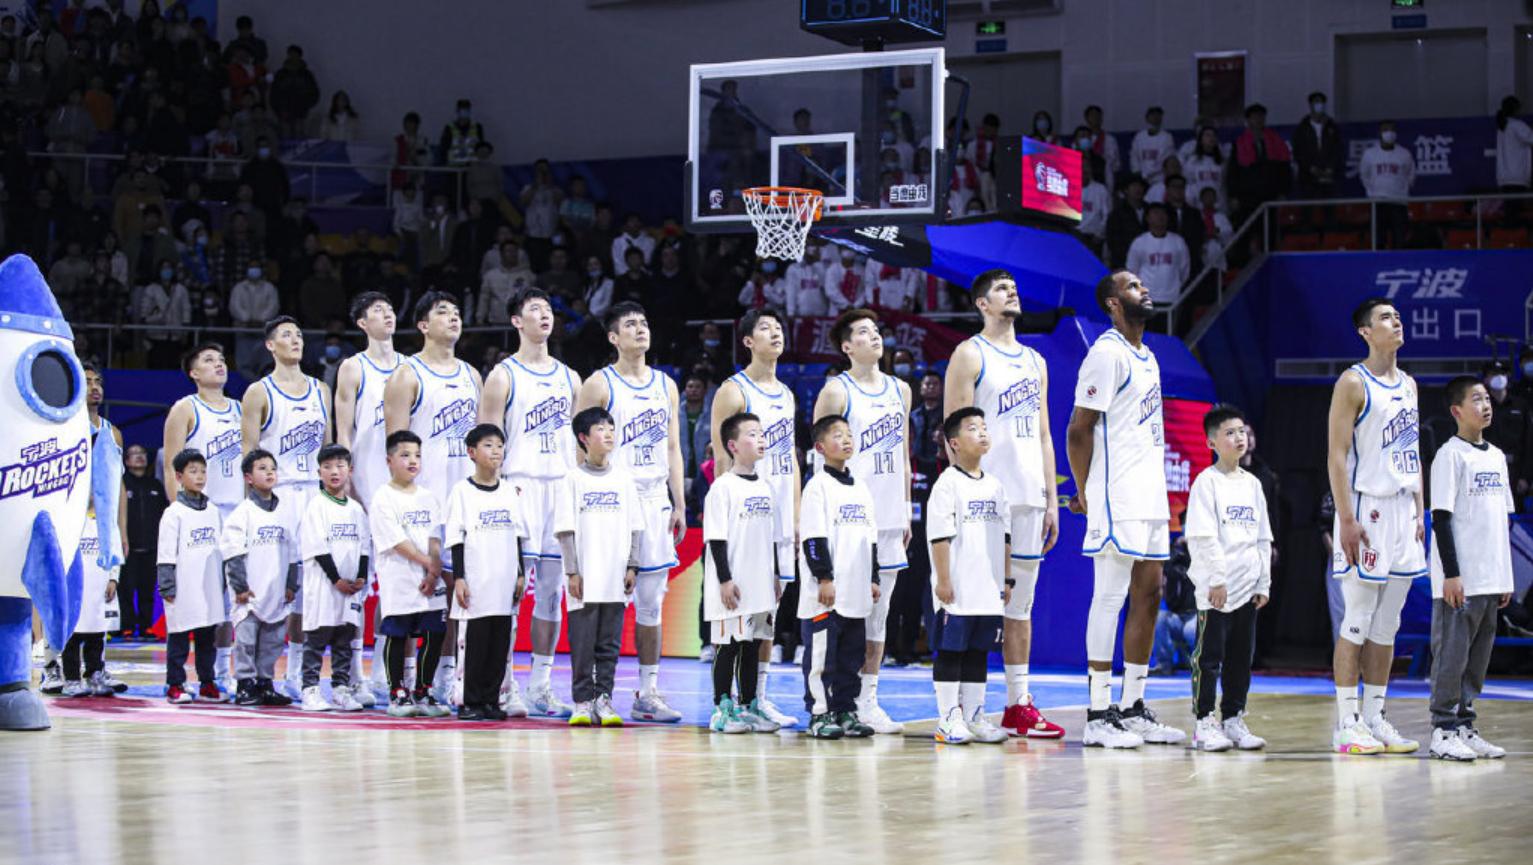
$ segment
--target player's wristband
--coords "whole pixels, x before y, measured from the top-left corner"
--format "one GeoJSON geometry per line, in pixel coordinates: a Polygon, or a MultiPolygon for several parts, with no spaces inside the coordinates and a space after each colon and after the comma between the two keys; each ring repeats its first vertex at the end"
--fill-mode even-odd
{"type": "Polygon", "coordinates": [[[1009,577],[1004,580],[1006,586],[1010,588],[1016,586],[1017,582],[1016,578],[1009,578],[1009,577]]]}

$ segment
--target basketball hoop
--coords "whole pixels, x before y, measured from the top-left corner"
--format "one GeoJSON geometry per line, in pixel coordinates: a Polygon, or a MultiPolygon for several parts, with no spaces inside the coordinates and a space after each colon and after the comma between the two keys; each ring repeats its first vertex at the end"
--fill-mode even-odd
{"type": "Polygon", "coordinates": [[[803,257],[808,233],[813,223],[821,217],[824,194],[814,189],[780,186],[766,186],[743,189],[741,193],[750,219],[758,234],[756,253],[759,258],[772,257],[790,261],[799,261],[803,257]]]}

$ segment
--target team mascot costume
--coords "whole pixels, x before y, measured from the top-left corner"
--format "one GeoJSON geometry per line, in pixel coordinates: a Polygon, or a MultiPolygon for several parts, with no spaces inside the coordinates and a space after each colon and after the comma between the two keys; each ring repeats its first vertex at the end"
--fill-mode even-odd
{"type": "MultiPolygon", "coordinates": [[[[79,549],[89,498],[96,492],[102,539],[102,563],[122,558],[116,522],[118,477],[92,478],[93,449],[84,401],[84,371],[74,352],[72,332],[36,264],[24,255],[15,255],[0,263],[0,730],[42,730],[51,726],[42,700],[31,690],[32,611],[35,604],[49,645],[64,648],[75,627],[81,607],[82,565],[79,549]]],[[[93,446],[99,459],[117,450],[109,433],[93,446]]]]}

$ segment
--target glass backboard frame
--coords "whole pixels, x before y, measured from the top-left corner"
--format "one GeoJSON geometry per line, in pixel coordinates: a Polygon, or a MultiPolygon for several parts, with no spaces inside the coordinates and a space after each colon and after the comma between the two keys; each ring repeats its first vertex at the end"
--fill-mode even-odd
{"type": "MultiPolygon", "coordinates": [[[[688,156],[684,174],[684,217],[688,229],[697,232],[751,232],[752,226],[744,212],[709,213],[699,186],[704,110],[702,89],[705,81],[812,73],[870,70],[903,67],[922,67],[930,79],[925,82],[929,96],[930,128],[920,130],[929,134],[931,188],[925,204],[902,203],[897,207],[881,200],[876,208],[850,200],[854,193],[856,164],[860,155],[855,152],[856,130],[833,129],[806,136],[787,134],[769,136],[767,147],[771,155],[771,176],[762,176],[758,185],[784,185],[773,181],[779,169],[777,158],[782,146],[804,143],[843,147],[848,151],[848,173],[845,196],[827,193],[825,209],[817,227],[856,226],[939,222],[945,217],[947,182],[941,174],[945,164],[945,85],[947,77],[944,48],[924,48],[893,51],[778,58],[691,65],[689,72],[688,156]]],[[[724,194],[738,196],[738,189],[724,194]]]]}

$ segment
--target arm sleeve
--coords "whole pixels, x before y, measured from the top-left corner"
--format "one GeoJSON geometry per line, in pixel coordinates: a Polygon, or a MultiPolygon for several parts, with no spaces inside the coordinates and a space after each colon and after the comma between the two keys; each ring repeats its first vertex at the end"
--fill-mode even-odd
{"type": "Polygon", "coordinates": [[[827,539],[822,537],[811,537],[804,540],[802,544],[806,562],[813,577],[817,580],[833,580],[834,576],[827,539]]]}
{"type": "Polygon", "coordinates": [[[578,554],[573,532],[562,532],[556,535],[561,548],[563,568],[566,575],[579,574],[579,567],[578,554]]]}
{"type": "Polygon", "coordinates": [[[877,547],[876,542],[870,546],[871,580],[872,584],[877,585],[881,585],[881,579],[877,547]]]}
{"type": "Polygon", "coordinates": [[[313,557],[315,562],[320,568],[329,581],[333,584],[338,583],[340,579],[340,574],[332,556],[328,553],[322,553],[313,557]]]}
{"type": "Polygon", "coordinates": [[[160,563],[157,567],[157,588],[163,598],[171,598],[175,597],[176,581],[176,573],[174,564],[160,563]]]}
{"type": "Polygon", "coordinates": [[[720,539],[712,539],[707,542],[709,552],[715,567],[716,578],[720,584],[727,583],[732,580],[728,559],[727,541],[720,539]]]}
{"type": "Polygon", "coordinates": [[[1432,528],[1444,574],[1447,577],[1461,576],[1452,528],[1453,511],[1434,509],[1432,513],[1432,528]]]}
{"type": "Polygon", "coordinates": [[[356,580],[365,582],[368,578],[370,573],[370,565],[369,558],[366,554],[359,556],[359,565],[356,580]]]}
{"type": "Polygon", "coordinates": [[[288,567],[285,588],[290,591],[297,593],[301,590],[301,565],[297,562],[291,562],[288,567]]]}
{"type": "Polygon", "coordinates": [[[637,570],[640,566],[640,555],[642,548],[642,544],[643,534],[641,530],[636,530],[631,533],[631,539],[630,550],[628,560],[628,569],[637,570]]]}
{"type": "Polygon", "coordinates": [[[242,554],[224,558],[225,576],[231,591],[236,595],[241,594],[249,590],[246,568],[246,555],[242,554]]]}
{"type": "Polygon", "coordinates": [[[1113,354],[1098,342],[1089,351],[1079,371],[1074,401],[1076,406],[1100,411],[1106,410],[1118,388],[1119,371],[1117,360],[1113,354]]]}
{"type": "Polygon", "coordinates": [[[466,579],[467,575],[465,569],[465,545],[461,542],[454,542],[450,549],[453,573],[456,579],[466,579]]]}

